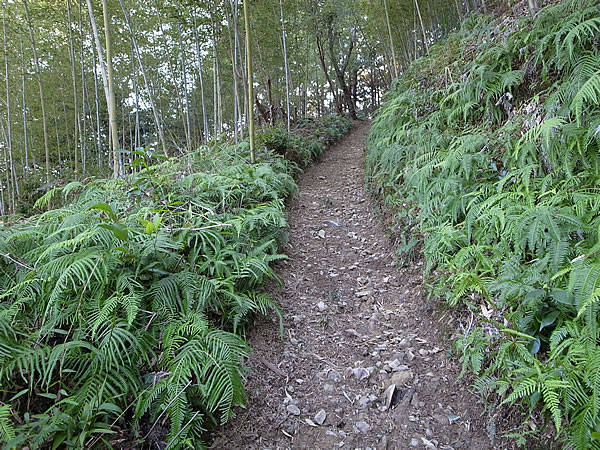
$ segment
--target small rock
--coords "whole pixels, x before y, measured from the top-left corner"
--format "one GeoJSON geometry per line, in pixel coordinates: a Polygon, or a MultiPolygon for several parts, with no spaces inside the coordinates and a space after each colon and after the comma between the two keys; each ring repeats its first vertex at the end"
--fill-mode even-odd
{"type": "Polygon", "coordinates": [[[431,441],[423,437],[421,437],[422,442],[425,447],[430,449],[435,450],[437,449],[437,441],[431,441]]]}
{"type": "Polygon", "coordinates": [[[392,384],[395,384],[396,386],[400,386],[409,381],[413,378],[413,374],[412,372],[407,370],[408,371],[402,371],[396,372],[392,375],[391,380],[392,384]]]}
{"type": "Polygon", "coordinates": [[[428,351],[424,349],[420,349],[419,352],[419,354],[423,357],[428,356],[429,352],[428,351]]]}
{"type": "Polygon", "coordinates": [[[366,289],[368,290],[359,291],[355,293],[355,296],[359,298],[365,297],[371,295],[372,291],[371,289],[366,289]]]}
{"type": "Polygon", "coordinates": [[[413,398],[416,394],[416,390],[413,388],[411,388],[406,390],[402,391],[402,397],[400,401],[400,406],[399,404],[400,409],[406,409],[410,405],[413,398]]]}
{"type": "Polygon", "coordinates": [[[411,441],[411,446],[413,447],[417,447],[419,444],[418,440],[414,438],[411,441]]]}
{"type": "Polygon", "coordinates": [[[329,220],[325,222],[328,226],[335,227],[342,227],[345,226],[341,223],[336,221],[329,220]]]}
{"type": "Polygon", "coordinates": [[[365,409],[367,408],[370,402],[370,400],[368,396],[364,396],[359,399],[358,403],[360,407],[360,408],[365,409]]]}
{"type": "Polygon", "coordinates": [[[357,380],[361,381],[369,378],[371,374],[368,368],[348,368],[346,372],[348,376],[349,375],[352,374],[357,380]]]}
{"type": "Polygon", "coordinates": [[[295,416],[299,416],[301,412],[300,413],[300,409],[295,405],[291,404],[289,404],[286,409],[291,414],[295,416]]]}
{"type": "Polygon", "coordinates": [[[317,305],[318,308],[321,312],[327,309],[328,308],[326,304],[322,301],[320,301],[317,305]]]}
{"type": "Polygon", "coordinates": [[[335,391],[335,387],[333,385],[329,384],[325,384],[323,387],[323,390],[326,392],[331,393],[335,391]]]}
{"type": "Polygon", "coordinates": [[[326,232],[322,229],[318,231],[318,235],[321,239],[325,239],[326,235],[326,232]]]}
{"type": "Polygon", "coordinates": [[[314,421],[319,425],[323,425],[324,421],[325,422],[327,415],[326,411],[323,409],[321,409],[314,417],[314,421]]]}
{"type": "Polygon", "coordinates": [[[335,371],[336,370],[331,370],[328,374],[327,378],[330,380],[335,382],[338,383],[342,381],[342,377],[339,372],[335,371]]]}
{"type": "Polygon", "coordinates": [[[389,409],[392,403],[392,399],[394,395],[395,389],[396,391],[396,386],[395,384],[391,384],[386,390],[384,393],[383,397],[383,401],[385,410],[389,409]]]}
{"type": "Polygon", "coordinates": [[[355,433],[360,434],[364,434],[369,432],[372,428],[367,422],[363,421],[359,421],[354,424],[353,429],[355,433]]]}
{"type": "Polygon", "coordinates": [[[456,422],[462,418],[459,416],[453,415],[448,417],[449,423],[451,424],[455,422],[456,422]]]}
{"type": "Polygon", "coordinates": [[[397,359],[388,363],[392,371],[396,372],[401,371],[405,371],[409,369],[410,368],[406,365],[401,364],[399,360],[397,359]]]}
{"type": "Polygon", "coordinates": [[[415,392],[413,395],[411,400],[410,403],[414,408],[420,407],[420,403],[418,398],[418,394],[415,392]]]}

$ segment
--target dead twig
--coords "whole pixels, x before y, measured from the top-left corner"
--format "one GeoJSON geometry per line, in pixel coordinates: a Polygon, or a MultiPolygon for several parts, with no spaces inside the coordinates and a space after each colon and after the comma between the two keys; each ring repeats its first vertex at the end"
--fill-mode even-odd
{"type": "Polygon", "coordinates": [[[0,253],[0,257],[1,256],[5,258],[16,264],[16,265],[31,271],[35,270],[34,268],[13,258],[8,254],[6,254],[0,253]]]}

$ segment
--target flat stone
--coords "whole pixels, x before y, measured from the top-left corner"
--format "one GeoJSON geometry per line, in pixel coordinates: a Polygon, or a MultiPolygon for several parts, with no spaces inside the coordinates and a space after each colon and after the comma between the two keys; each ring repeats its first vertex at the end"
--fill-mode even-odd
{"type": "Polygon", "coordinates": [[[413,378],[413,374],[412,372],[407,370],[408,371],[400,371],[393,373],[392,377],[391,378],[391,383],[396,385],[397,387],[400,386],[409,381],[413,378]]]}
{"type": "Polygon", "coordinates": [[[327,415],[326,411],[323,409],[321,409],[314,417],[314,422],[318,424],[319,425],[323,425],[324,421],[325,422],[327,415]]]}
{"type": "Polygon", "coordinates": [[[295,416],[299,416],[301,412],[300,413],[300,409],[295,405],[292,404],[288,405],[287,408],[286,408],[288,412],[289,413],[295,416]]]}
{"type": "Polygon", "coordinates": [[[360,298],[368,296],[372,294],[372,290],[370,289],[366,289],[368,290],[364,290],[356,292],[355,295],[356,297],[360,298]]]}

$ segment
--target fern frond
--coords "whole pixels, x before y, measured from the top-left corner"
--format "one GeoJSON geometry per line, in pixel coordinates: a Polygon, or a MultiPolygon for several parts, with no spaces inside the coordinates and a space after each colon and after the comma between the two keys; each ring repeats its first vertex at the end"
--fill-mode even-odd
{"type": "Polygon", "coordinates": [[[7,443],[15,437],[15,429],[13,424],[11,420],[11,409],[10,405],[0,405],[0,442],[7,443]]]}

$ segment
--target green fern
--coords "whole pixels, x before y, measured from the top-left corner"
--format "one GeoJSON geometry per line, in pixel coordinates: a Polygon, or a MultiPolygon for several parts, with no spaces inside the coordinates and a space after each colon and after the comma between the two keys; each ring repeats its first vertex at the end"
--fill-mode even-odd
{"type": "Polygon", "coordinates": [[[15,436],[15,431],[14,426],[11,420],[11,410],[10,405],[2,405],[0,408],[0,442],[7,443],[12,440],[15,436]]]}

